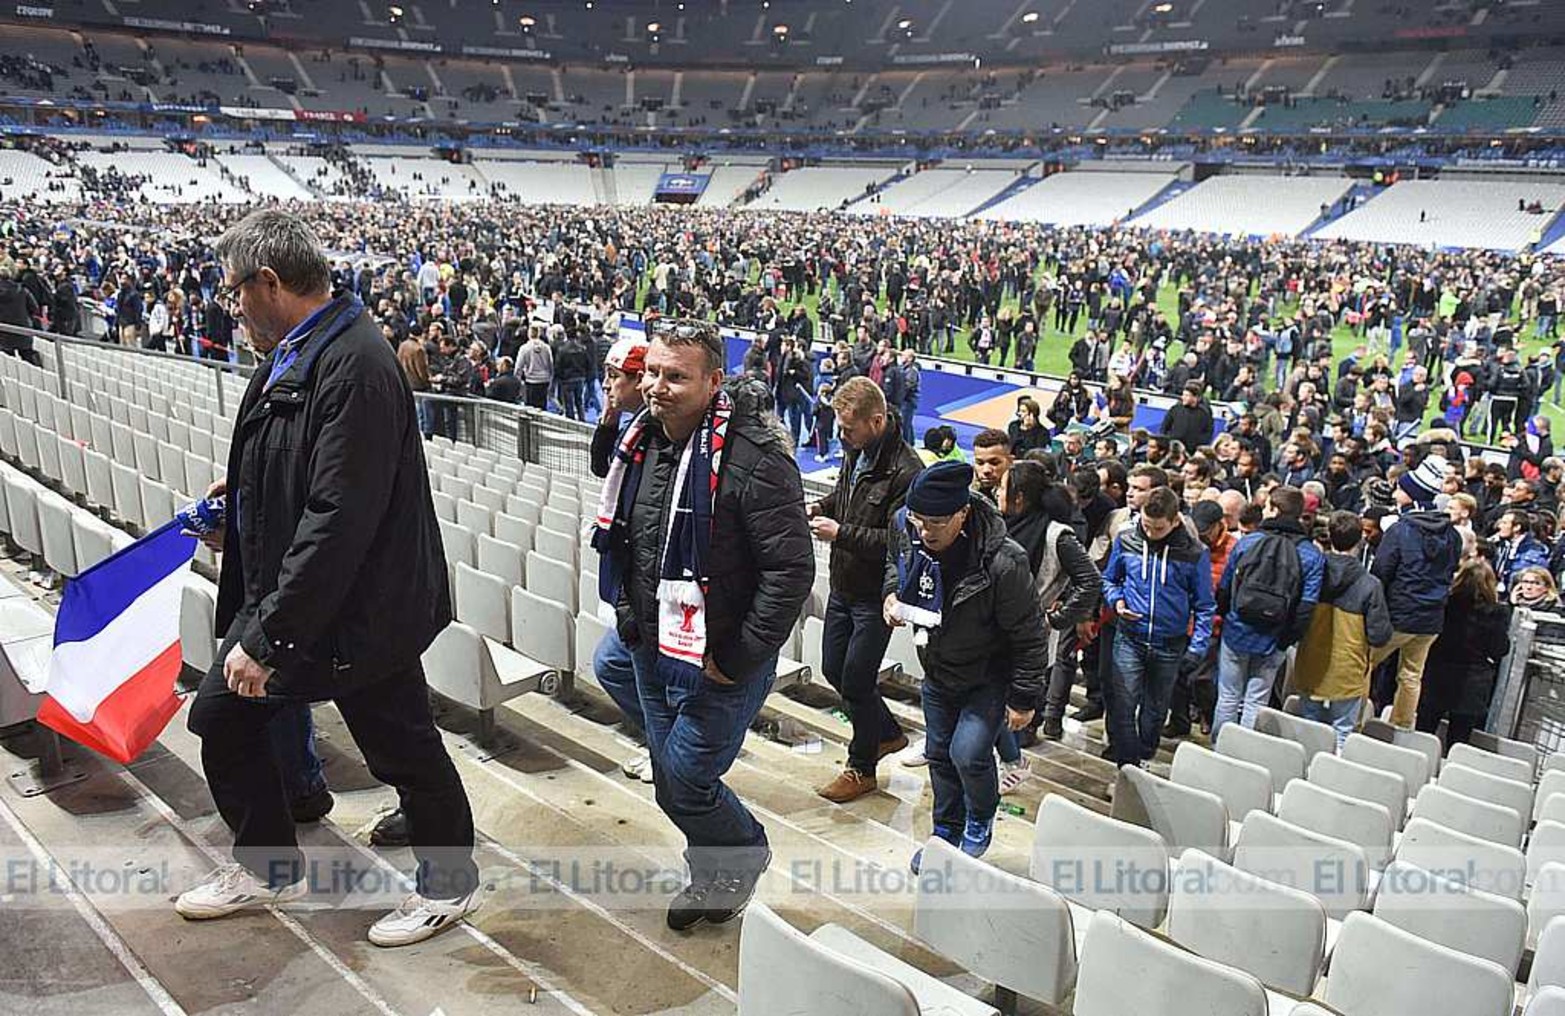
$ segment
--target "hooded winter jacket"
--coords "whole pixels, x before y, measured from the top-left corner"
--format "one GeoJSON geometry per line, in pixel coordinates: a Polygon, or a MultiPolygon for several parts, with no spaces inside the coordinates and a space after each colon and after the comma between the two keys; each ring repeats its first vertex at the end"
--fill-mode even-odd
{"type": "Polygon", "coordinates": [[[1216,607],[1212,584],[1209,551],[1183,526],[1176,526],[1164,540],[1149,541],[1139,521],[1116,537],[1103,578],[1104,601],[1112,607],[1123,601],[1130,616],[1120,615],[1118,630],[1133,640],[1167,645],[1189,636],[1188,653],[1204,656],[1211,637],[1216,607]]]}
{"type": "Polygon", "coordinates": [[[1352,555],[1332,554],[1326,557],[1319,602],[1298,650],[1293,681],[1299,692],[1307,697],[1332,701],[1365,697],[1368,693],[1369,662],[1371,649],[1388,643],[1393,632],[1381,585],[1352,555]]]}
{"type": "Polygon", "coordinates": [[[1393,628],[1398,632],[1409,634],[1436,634],[1440,632],[1451,584],[1460,560],[1462,540],[1446,514],[1433,510],[1403,513],[1385,532],[1375,554],[1372,574],[1382,582],[1393,628]]]}

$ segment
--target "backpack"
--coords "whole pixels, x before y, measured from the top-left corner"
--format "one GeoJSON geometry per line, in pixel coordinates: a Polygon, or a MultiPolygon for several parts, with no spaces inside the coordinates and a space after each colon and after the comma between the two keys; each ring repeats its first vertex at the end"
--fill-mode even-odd
{"type": "Polygon", "coordinates": [[[1294,539],[1275,533],[1264,533],[1248,547],[1235,564],[1229,603],[1244,623],[1258,629],[1281,633],[1294,620],[1302,600],[1303,578],[1300,556],[1294,539]]]}

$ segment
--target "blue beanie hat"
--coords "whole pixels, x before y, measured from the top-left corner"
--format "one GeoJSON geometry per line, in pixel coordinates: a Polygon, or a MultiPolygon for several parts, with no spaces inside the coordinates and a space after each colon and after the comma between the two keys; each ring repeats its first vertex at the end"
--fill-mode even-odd
{"type": "Polygon", "coordinates": [[[970,488],[973,480],[973,469],[967,462],[941,461],[926,468],[913,479],[906,496],[906,504],[910,512],[930,518],[940,518],[955,514],[968,504],[970,488]]]}

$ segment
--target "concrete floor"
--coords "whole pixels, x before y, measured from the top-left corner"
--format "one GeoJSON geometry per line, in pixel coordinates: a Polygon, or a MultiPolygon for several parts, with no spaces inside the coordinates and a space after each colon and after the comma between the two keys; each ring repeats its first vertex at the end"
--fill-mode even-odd
{"type": "MultiPolygon", "coordinates": [[[[486,903],[469,923],[418,946],[388,951],[367,944],[365,929],[401,896],[412,852],[368,848],[368,830],[396,797],[370,777],[333,707],[316,708],[320,742],[337,805],[325,822],[300,830],[310,860],[332,873],[355,872],[354,891],[325,891],[279,911],[258,911],[215,922],[187,923],[172,910],[171,898],[227,858],[228,831],[215,814],[201,771],[198,743],[178,715],[155,746],[128,768],[82,758],[88,777],[44,796],[23,797],[6,781],[0,788],[0,1016],[291,1013],[476,1016],[505,1013],[724,1014],[736,1011],[739,925],[703,926],[684,936],[666,930],[663,909],[679,884],[681,839],[653,802],[652,787],[622,776],[617,765],[635,749],[613,725],[613,708],[592,688],[563,699],[527,696],[501,710],[500,737],[486,750],[471,740],[474,718],[455,707],[439,713],[443,733],[474,806],[486,903]]],[[[919,967],[976,993],[986,990],[914,940],[907,860],[930,828],[926,770],[882,763],[882,790],[846,806],[831,805],[813,793],[844,764],[847,731],[829,689],[810,687],[791,697],[774,694],[728,781],[767,827],[775,857],[758,894],[799,928],[837,922],[919,967]]],[[[1100,723],[1028,752],[1033,776],[1012,800],[1026,815],[1001,814],[989,861],[1025,874],[1037,804],[1052,792],[1105,811],[1113,768],[1098,758],[1100,723]]],[[[36,749],[30,732],[0,739],[0,773],[21,771],[36,749]]],[[[52,605],[12,561],[0,561],[2,576],[52,605]]],[[[918,724],[918,708],[898,701],[892,708],[918,724]]]]}

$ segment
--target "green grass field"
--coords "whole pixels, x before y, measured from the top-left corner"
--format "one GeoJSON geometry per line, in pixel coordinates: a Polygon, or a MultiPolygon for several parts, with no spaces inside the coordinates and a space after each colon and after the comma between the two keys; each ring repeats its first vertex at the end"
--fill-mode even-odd
{"type": "MultiPolygon", "coordinates": [[[[1035,372],[1064,378],[1071,370],[1068,356],[1071,346],[1086,330],[1084,316],[1075,333],[1060,332],[1052,327],[1053,322],[1040,322],[1040,341],[1035,360],[1035,372]]],[[[1333,332],[1334,358],[1340,361],[1363,341],[1348,325],[1339,325],[1333,332]]],[[[1160,291],[1157,303],[1169,322],[1178,322],[1178,297],[1176,287],[1165,284],[1160,291]]],[[[974,363],[975,359],[966,342],[967,332],[958,332],[955,354],[934,358],[974,363]]],[[[1556,432],[1565,426],[1565,412],[1545,397],[1541,408],[1556,432]]],[[[805,295],[802,300],[784,301],[778,305],[785,313],[801,302],[810,318],[818,324],[817,297],[805,295]]],[[[1547,342],[1533,339],[1530,324],[1517,348],[1524,359],[1547,346],[1547,342]]],[[[1438,419],[1441,379],[1433,378],[1428,421],[1438,419]]],[[[637,306],[641,306],[651,282],[649,272],[639,286],[637,306]]],[[[1013,295],[1002,300],[1002,307],[1019,308],[1019,299],[1013,295]]],[[[883,294],[877,299],[877,310],[884,310],[887,302],[883,294]]],[[[1168,360],[1171,365],[1176,359],[1177,346],[1169,351],[1168,360]]],[[[759,279],[759,265],[752,272],[751,282],[759,279]]],[[[1297,305],[1284,306],[1290,313],[1297,305]]]]}

